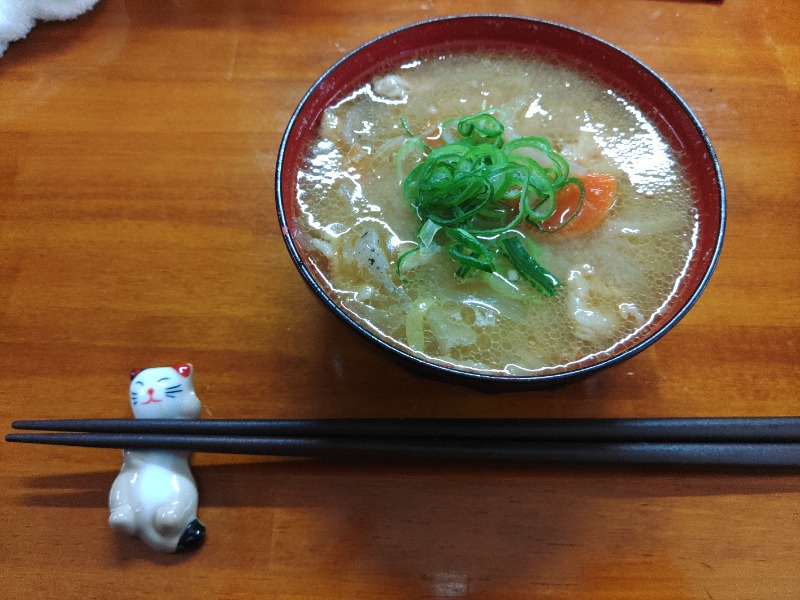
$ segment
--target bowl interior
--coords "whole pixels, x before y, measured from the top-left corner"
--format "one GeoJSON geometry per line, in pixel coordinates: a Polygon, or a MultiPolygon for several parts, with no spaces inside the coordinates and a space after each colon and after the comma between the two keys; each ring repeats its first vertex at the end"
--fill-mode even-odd
{"type": "Polygon", "coordinates": [[[288,126],[280,149],[276,179],[279,218],[289,251],[307,282],[335,313],[376,343],[385,347],[410,364],[450,379],[471,379],[478,382],[501,383],[505,380],[515,380],[512,384],[527,387],[557,383],[583,376],[621,361],[651,344],[680,319],[696,300],[711,274],[720,250],[725,220],[724,187],[715,154],[701,126],[686,104],[668,84],[641,62],[610,44],[569,27],[525,18],[490,15],[473,15],[428,21],[391,32],[368,43],[341,59],[315,83],[299,105],[288,126]],[[613,355],[570,372],[530,377],[504,377],[458,372],[426,363],[390,346],[357,325],[328,298],[307,266],[303,250],[292,240],[292,227],[298,212],[295,193],[298,172],[306,150],[314,140],[324,110],[377,75],[423,54],[480,51],[498,50],[544,57],[557,60],[591,75],[636,104],[679,154],[692,187],[699,225],[694,256],[672,300],[650,326],[619,347],[613,355]]]}

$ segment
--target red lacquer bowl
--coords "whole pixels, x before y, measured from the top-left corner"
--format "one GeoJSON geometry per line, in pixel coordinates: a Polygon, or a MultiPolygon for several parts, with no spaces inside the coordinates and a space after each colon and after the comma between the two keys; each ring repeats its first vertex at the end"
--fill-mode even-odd
{"type": "Polygon", "coordinates": [[[688,106],[670,86],[646,65],[617,47],[580,31],[558,24],[520,17],[497,15],[466,15],[432,20],[401,28],[374,39],[342,58],[317,80],[299,104],[288,125],[279,150],[276,174],[276,193],[278,216],[287,248],[299,272],[313,291],[332,312],[368,341],[407,367],[423,375],[488,391],[508,391],[548,389],[576,381],[626,360],[654,343],[679,321],[695,303],[709,280],[720,253],[725,225],[725,193],[719,165],[710,142],[701,125],[688,106]],[[304,251],[294,238],[292,231],[298,211],[296,196],[297,174],[306,150],[315,137],[323,111],[379,73],[401,65],[423,54],[481,50],[517,51],[559,60],[593,76],[639,107],[679,153],[692,186],[699,227],[694,255],[671,301],[646,329],[595,362],[579,363],[573,370],[536,376],[499,376],[464,371],[426,361],[392,345],[364,328],[344,311],[316,278],[304,251]]]}

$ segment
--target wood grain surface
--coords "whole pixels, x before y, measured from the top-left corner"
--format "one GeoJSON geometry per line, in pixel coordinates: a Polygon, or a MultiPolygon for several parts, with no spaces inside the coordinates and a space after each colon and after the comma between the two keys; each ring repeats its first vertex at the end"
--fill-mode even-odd
{"type": "MultiPolygon", "coordinates": [[[[800,9],[794,2],[530,1],[417,0],[374,3],[361,0],[231,1],[101,0],[94,10],[71,22],[39,23],[24,41],[13,42],[0,61],[0,418],[7,433],[14,418],[128,417],[127,376],[131,368],[192,361],[205,416],[219,418],[414,417],[594,417],[798,415],[800,295],[798,172],[800,165],[800,48],[796,32],[800,9]],[[277,148],[290,114],[311,83],[341,55],[388,29],[437,16],[474,12],[512,13],[562,22],[601,37],[638,56],[671,83],[701,119],[719,155],[728,191],[728,231],[719,266],[699,304],[663,340],[625,364],[557,392],[490,395],[417,378],[375,354],[334,319],[309,293],[287,255],[275,217],[273,179],[277,148]]],[[[363,461],[345,462],[197,455],[193,459],[209,539],[200,551],[179,556],[155,554],[136,539],[117,536],[107,526],[107,494],[121,462],[117,451],[1,444],[0,452],[0,595],[4,598],[414,598],[792,599],[800,596],[800,481],[798,473],[363,461]]]]}

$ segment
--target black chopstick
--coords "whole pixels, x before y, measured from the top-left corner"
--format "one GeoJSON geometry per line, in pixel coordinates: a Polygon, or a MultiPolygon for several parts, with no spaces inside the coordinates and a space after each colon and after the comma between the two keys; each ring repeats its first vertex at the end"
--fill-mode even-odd
{"type": "Polygon", "coordinates": [[[232,437],[240,436],[370,438],[405,438],[515,440],[562,442],[646,442],[673,443],[683,442],[710,443],[800,443],[800,417],[726,417],[722,418],[556,419],[483,419],[477,418],[429,419],[383,419],[375,418],[351,419],[220,420],[134,419],[83,419],[15,421],[12,425],[14,429],[67,432],[210,435],[232,437]]]}
{"type": "Polygon", "coordinates": [[[156,449],[259,455],[319,457],[437,459],[638,464],[771,466],[800,467],[800,417],[740,417],[734,418],[602,419],[335,419],[279,420],[170,420],[100,419],[15,421],[14,429],[51,431],[59,433],[13,433],[6,436],[6,441],[29,443],[141,450],[156,449]]]}
{"type": "Polygon", "coordinates": [[[221,436],[207,435],[106,433],[21,433],[7,435],[6,441],[102,448],[125,448],[131,450],[155,450],[162,449],[217,453],[326,458],[421,459],[563,463],[721,466],[800,467],[800,445],[789,443],[665,443],[641,442],[550,442],[515,440],[402,438],[221,436]]]}

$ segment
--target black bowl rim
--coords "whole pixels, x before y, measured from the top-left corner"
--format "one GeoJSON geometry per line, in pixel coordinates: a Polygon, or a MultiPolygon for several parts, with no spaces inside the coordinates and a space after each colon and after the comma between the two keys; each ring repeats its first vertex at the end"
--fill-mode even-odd
{"type": "Polygon", "coordinates": [[[651,68],[635,56],[612,43],[574,27],[551,21],[518,15],[495,13],[471,13],[433,18],[401,26],[373,38],[344,55],[320,75],[300,100],[287,125],[278,152],[275,177],[275,192],[278,216],[283,238],[295,266],[318,298],[342,321],[372,343],[409,368],[434,378],[486,389],[548,389],[583,379],[627,360],[649,347],[671,330],[691,309],[705,289],[717,265],[723,244],[727,217],[726,191],[718,158],[704,127],[686,102],[669,83],[651,68]],[[462,370],[422,359],[390,344],[365,328],[351,317],[334,302],[317,281],[303,261],[290,234],[282,200],[282,175],[285,151],[297,121],[310,97],[325,80],[344,63],[363,50],[382,40],[407,30],[445,21],[487,19],[516,20],[562,29],[602,44],[622,55],[648,74],[675,100],[696,129],[704,144],[714,171],[719,191],[719,232],[708,267],[689,299],[666,323],[642,340],[618,354],[589,365],[566,371],[536,375],[498,375],[462,370]]]}

